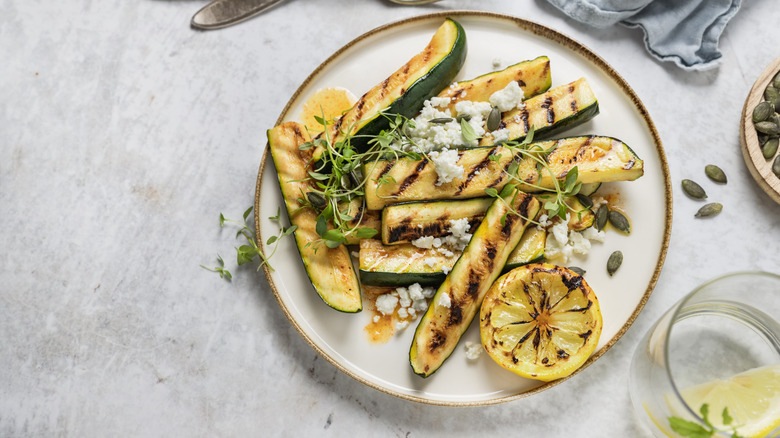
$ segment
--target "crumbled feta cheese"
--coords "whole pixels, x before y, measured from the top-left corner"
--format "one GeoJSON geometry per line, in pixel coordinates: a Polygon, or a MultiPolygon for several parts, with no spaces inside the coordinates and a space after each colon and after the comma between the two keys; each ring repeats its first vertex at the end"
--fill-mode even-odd
{"type": "Polygon", "coordinates": [[[423,259],[423,264],[431,268],[435,266],[438,260],[434,257],[425,257],[427,258],[423,259]]]}
{"type": "Polygon", "coordinates": [[[503,142],[510,140],[511,131],[507,128],[503,128],[497,130],[490,133],[493,137],[494,141],[494,143],[498,143],[503,142]]]}
{"type": "Polygon", "coordinates": [[[398,291],[399,303],[402,308],[408,307],[410,306],[412,301],[409,296],[408,289],[404,288],[396,288],[397,293],[398,291]]]}
{"type": "Polygon", "coordinates": [[[438,305],[443,307],[450,308],[451,306],[451,300],[448,294],[445,292],[440,295],[438,300],[437,303],[438,305]]]}
{"type": "Polygon", "coordinates": [[[442,267],[442,271],[445,275],[450,274],[448,273],[452,270],[449,267],[445,266],[442,267]]]}
{"type": "Polygon", "coordinates": [[[413,283],[415,284],[410,285],[407,290],[408,291],[408,295],[411,300],[417,300],[422,299],[424,298],[422,286],[418,283],[413,283]]]}
{"type": "Polygon", "coordinates": [[[426,310],[428,306],[426,299],[422,299],[418,300],[414,300],[411,308],[415,310],[415,311],[419,311],[421,312],[426,310]]]}
{"type": "Polygon", "coordinates": [[[575,231],[571,231],[569,237],[569,242],[573,248],[573,252],[579,254],[584,255],[588,253],[591,249],[591,245],[590,241],[583,236],[580,232],[575,231]]]}
{"type": "Polygon", "coordinates": [[[491,103],[487,102],[460,101],[456,103],[455,108],[457,115],[462,116],[460,115],[471,116],[472,118],[479,118],[483,120],[487,117],[492,110],[491,103]]]}
{"type": "Polygon", "coordinates": [[[416,319],[417,314],[416,316],[417,311],[413,304],[412,308],[411,306],[407,309],[406,310],[409,316],[412,320],[416,319]]]}
{"type": "Polygon", "coordinates": [[[501,90],[497,91],[490,96],[489,101],[491,105],[498,108],[503,113],[518,107],[519,104],[522,103],[524,94],[518,83],[515,81],[511,81],[506,87],[501,90]]]}
{"type": "Polygon", "coordinates": [[[376,309],[384,315],[388,315],[393,313],[397,304],[398,304],[399,298],[390,294],[382,294],[377,297],[376,302],[376,309]]]}
{"type": "Polygon", "coordinates": [[[412,244],[416,247],[424,249],[437,248],[441,247],[442,243],[441,238],[436,238],[432,236],[424,236],[419,238],[412,241],[412,244]]]}
{"type": "Polygon", "coordinates": [[[430,102],[431,106],[436,107],[446,107],[450,105],[451,99],[450,97],[439,97],[433,96],[435,97],[431,97],[430,102]]]}
{"type": "Polygon", "coordinates": [[[431,152],[429,155],[431,158],[438,176],[438,180],[434,185],[439,186],[445,183],[448,183],[463,176],[464,170],[463,166],[457,164],[459,157],[458,151],[445,149],[446,150],[431,152]]]}
{"type": "Polygon", "coordinates": [[[478,359],[482,352],[482,348],[481,344],[476,343],[468,341],[465,343],[466,357],[470,360],[474,360],[478,359]]]}
{"type": "Polygon", "coordinates": [[[408,327],[409,323],[409,321],[407,320],[402,321],[396,322],[395,327],[396,330],[402,330],[408,327]]]}
{"type": "Polygon", "coordinates": [[[407,308],[402,307],[398,309],[397,313],[399,318],[405,318],[408,316],[407,309],[407,308]]]}
{"type": "Polygon", "coordinates": [[[590,227],[585,229],[582,233],[583,237],[589,240],[599,242],[604,242],[606,235],[605,231],[599,231],[594,227],[590,227]]]}
{"type": "Polygon", "coordinates": [[[428,288],[423,288],[423,294],[424,298],[431,298],[435,295],[436,289],[431,287],[426,287],[428,288]]]}

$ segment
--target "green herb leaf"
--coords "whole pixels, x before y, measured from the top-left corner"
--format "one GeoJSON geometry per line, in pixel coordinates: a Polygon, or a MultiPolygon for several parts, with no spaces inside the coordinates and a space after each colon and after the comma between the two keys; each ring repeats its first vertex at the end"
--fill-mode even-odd
{"type": "Polygon", "coordinates": [[[501,158],[501,154],[492,154],[488,156],[488,159],[494,162],[499,162],[501,158]]]}
{"type": "Polygon", "coordinates": [[[724,425],[730,425],[733,421],[733,419],[729,413],[727,407],[724,407],[724,408],[722,412],[722,421],[724,425]]]}
{"type": "Polygon", "coordinates": [[[321,181],[325,181],[329,179],[330,177],[329,175],[325,175],[317,172],[312,171],[308,171],[309,176],[310,176],[316,180],[321,181]]]}
{"type": "Polygon", "coordinates": [[[223,214],[221,212],[220,215],[219,222],[221,227],[223,227],[226,220],[223,214]]]}
{"type": "Polygon", "coordinates": [[[315,228],[315,230],[319,236],[323,237],[324,235],[327,231],[327,221],[324,217],[320,216],[317,220],[315,228]]]}
{"type": "Polygon", "coordinates": [[[367,238],[371,238],[375,236],[378,232],[378,230],[372,228],[366,227],[362,227],[356,229],[355,233],[357,237],[362,239],[367,238]]]}
{"type": "MultiPolygon", "coordinates": [[[[245,223],[247,219],[251,213],[253,209],[253,207],[249,207],[243,214],[243,219],[245,223]]],[[[280,210],[278,209],[277,213],[277,217],[279,216],[280,210]]]]}
{"type": "Polygon", "coordinates": [[[578,176],[578,168],[579,167],[575,166],[569,170],[566,175],[564,183],[564,191],[567,193],[571,193],[575,186],[577,182],[578,176]]]}
{"type": "MultiPolygon", "coordinates": [[[[273,221],[277,221],[277,223],[280,219],[280,207],[279,207],[275,216],[269,217],[269,220],[273,221]]],[[[246,218],[245,219],[246,221],[246,218]]]]}
{"type": "Polygon", "coordinates": [[[499,195],[499,196],[503,198],[510,195],[516,188],[516,184],[506,184],[502,189],[499,195]]]}
{"type": "Polygon", "coordinates": [[[671,427],[675,432],[685,437],[694,438],[708,438],[713,436],[713,431],[707,429],[699,424],[676,417],[669,417],[668,419],[671,427]]]}
{"type": "Polygon", "coordinates": [[[462,136],[466,144],[471,144],[476,142],[479,138],[474,129],[470,124],[470,123],[465,120],[461,120],[461,126],[462,136]]]}
{"type": "Polygon", "coordinates": [[[267,245],[270,245],[275,242],[278,238],[278,236],[272,236],[268,238],[266,242],[267,245]]]}
{"type": "Polygon", "coordinates": [[[499,195],[498,191],[495,188],[491,187],[487,187],[489,188],[485,188],[484,190],[487,195],[491,197],[498,197],[499,195]]]}

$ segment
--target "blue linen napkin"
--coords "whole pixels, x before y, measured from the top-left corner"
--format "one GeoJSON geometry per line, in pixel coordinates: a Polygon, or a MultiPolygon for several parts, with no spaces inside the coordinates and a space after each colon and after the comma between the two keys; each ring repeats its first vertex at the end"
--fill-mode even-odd
{"type": "Polygon", "coordinates": [[[603,28],[619,23],[629,27],[641,27],[645,34],[645,45],[650,54],[660,61],[672,61],[685,70],[703,70],[715,67],[722,55],[718,47],[718,41],[727,23],[737,13],[742,0],[547,0],[570,17],[585,24],[603,28]]]}

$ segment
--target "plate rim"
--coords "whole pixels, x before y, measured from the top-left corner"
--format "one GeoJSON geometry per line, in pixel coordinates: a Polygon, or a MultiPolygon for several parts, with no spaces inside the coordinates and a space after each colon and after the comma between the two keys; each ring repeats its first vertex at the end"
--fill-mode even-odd
{"type": "MultiPolygon", "coordinates": [[[[503,403],[527,397],[558,385],[576,375],[597,360],[617,342],[634,322],[652,294],[665,261],[671,235],[673,202],[670,172],[666,155],[658,132],[646,108],[635,92],[623,78],[602,58],[583,44],[558,31],[535,22],[507,14],[474,10],[449,10],[418,15],[390,22],[370,30],[353,39],[341,47],[313,70],[295,91],[282,110],[274,126],[284,123],[284,117],[294,102],[308,85],[327,67],[344,52],[374,35],[396,27],[405,26],[412,23],[440,18],[467,16],[509,21],[517,25],[520,30],[527,31],[561,45],[595,65],[613,81],[632,102],[645,124],[653,140],[663,173],[665,209],[663,238],[654,270],[647,287],[634,310],[624,324],[604,346],[592,354],[586,362],[569,376],[546,383],[525,392],[490,399],[470,401],[437,400],[414,396],[389,389],[356,374],[323,351],[304,331],[298,322],[294,319],[279,293],[267,265],[263,265],[263,271],[276,300],[288,320],[302,337],[316,352],[344,374],[371,388],[404,400],[431,405],[454,407],[486,406],[503,403]]],[[[263,175],[270,150],[267,143],[259,167],[255,190],[254,212],[259,212],[263,175]]],[[[263,242],[260,215],[254,214],[256,236],[259,242],[263,242]]]]}

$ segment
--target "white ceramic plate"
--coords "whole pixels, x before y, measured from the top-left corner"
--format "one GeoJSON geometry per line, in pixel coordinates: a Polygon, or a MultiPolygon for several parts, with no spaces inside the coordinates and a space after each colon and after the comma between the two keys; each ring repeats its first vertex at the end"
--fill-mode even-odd
{"type": "MultiPolygon", "coordinates": [[[[413,18],[383,26],[357,38],[334,54],[311,74],[288,103],[278,121],[297,120],[303,104],[311,93],[323,87],[344,87],[359,96],[395,71],[425,46],[445,17],[451,17],[462,24],[467,33],[468,53],[466,63],[456,79],[464,80],[492,71],[494,59],[502,60],[504,66],[543,55],[550,57],[553,87],[564,84],[583,76],[588,79],[600,103],[601,115],[565,134],[595,134],[616,137],[627,143],[644,161],[645,175],[637,181],[606,184],[601,189],[618,192],[631,218],[634,232],[627,237],[613,230],[603,244],[596,243],[588,256],[569,263],[587,269],[585,277],[599,298],[604,322],[603,330],[597,350],[586,365],[597,359],[620,338],[637,316],[655,285],[667,251],[671,222],[671,192],[668,168],[659,137],[645,108],[630,87],[599,57],[570,38],[537,24],[509,16],[469,11],[451,11],[413,18]],[[624,255],[623,265],[614,277],[607,277],[605,266],[609,253],[620,249],[624,255]]],[[[478,405],[502,402],[539,392],[560,382],[543,383],[522,378],[498,366],[484,353],[476,360],[466,359],[464,341],[479,342],[478,324],[473,323],[455,352],[433,376],[424,379],[412,373],[408,360],[408,352],[415,326],[397,333],[387,344],[371,344],[364,331],[372,316],[370,311],[354,314],[339,313],[323,303],[310,284],[292,239],[284,239],[272,261],[275,271],[267,271],[268,280],[284,313],[304,338],[325,358],[346,374],[376,389],[405,399],[440,405],[478,405]]],[[[256,199],[256,225],[261,243],[278,231],[278,225],[268,220],[283,203],[273,163],[266,150],[258,177],[256,199]]]]}

